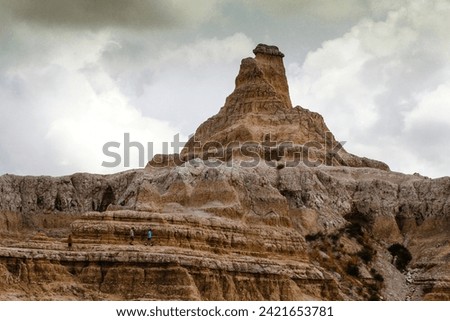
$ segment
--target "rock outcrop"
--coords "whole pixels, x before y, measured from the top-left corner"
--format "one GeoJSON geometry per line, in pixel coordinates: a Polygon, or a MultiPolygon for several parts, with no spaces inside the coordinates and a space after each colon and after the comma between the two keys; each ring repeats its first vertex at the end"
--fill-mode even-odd
{"type": "Polygon", "coordinates": [[[0,176],[0,300],[272,300],[425,300],[450,300],[450,177],[435,179],[392,172],[383,163],[351,155],[338,145],[320,115],[299,107],[292,108],[282,60],[283,54],[274,46],[259,45],[254,51],[256,57],[243,59],[236,83],[236,88],[217,115],[203,123],[180,155],[159,155],[144,169],[109,175],[77,174],[61,178],[0,176]],[[155,237],[148,243],[146,233],[151,227],[155,237]],[[136,239],[130,243],[129,232],[133,227],[136,239]],[[232,143],[242,144],[239,148],[227,148],[232,143]],[[69,234],[74,244],[69,248],[67,241],[69,234]],[[324,147],[310,150],[315,142],[324,147]],[[295,153],[308,156],[298,160],[295,153]],[[248,149],[240,148],[248,141],[248,149]]]}
{"type": "Polygon", "coordinates": [[[310,166],[317,166],[321,164],[357,167],[370,167],[389,170],[387,165],[378,161],[358,157],[346,152],[341,143],[337,142],[333,135],[327,127],[321,115],[298,106],[292,109],[288,85],[282,60],[284,56],[277,47],[260,44],[254,50],[256,58],[246,58],[242,60],[239,73],[236,79],[236,86],[232,94],[227,97],[225,104],[216,115],[201,124],[194,135],[187,143],[182,151],[178,165],[187,160],[197,158],[206,159],[215,157],[225,161],[243,159],[253,161],[257,154],[259,161],[281,161],[293,167],[300,163],[310,166]]]}

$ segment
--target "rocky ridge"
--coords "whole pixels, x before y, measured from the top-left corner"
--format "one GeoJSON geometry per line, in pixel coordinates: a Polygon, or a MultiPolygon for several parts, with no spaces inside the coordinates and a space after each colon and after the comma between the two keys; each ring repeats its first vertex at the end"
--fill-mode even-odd
{"type": "Polygon", "coordinates": [[[254,50],[256,57],[243,59],[235,87],[218,114],[202,124],[180,155],[159,155],[143,169],[110,175],[76,174],[60,178],[5,175],[0,177],[0,290],[0,299],[7,300],[285,300],[323,299],[328,300],[450,300],[450,177],[435,179],[393,172],[383,163],[349,154],[336,142],[320,115],[291,104],[282,59],[284,55],[275,46],[259,45],[254,50]],[[146,243],[145,233],[151,226],[155,235],[151,245],[146,243]],[[137,239],[129,245],[128,235],[131,227],[135,227],[137,239]],[[248,148],[230,148],[230,143],[241,145],[249,141],[248,148]],[[70,233],[74,243],[71,249],[66,244],[70,233]]]}

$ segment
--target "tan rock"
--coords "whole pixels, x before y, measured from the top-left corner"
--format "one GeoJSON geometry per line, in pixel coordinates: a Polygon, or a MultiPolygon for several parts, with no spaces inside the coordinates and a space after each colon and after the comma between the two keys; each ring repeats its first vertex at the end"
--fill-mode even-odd
{"type": "Polygon", "coordinates": [[[59,178],[0,175],[0,275],[0,300],[316,300],[320,299],[351,300],[383,299],[392,300],[449,300],[450,278],[450,177],[436,179],[391,172],[384,163],[349,154],[337,143],[320,115],[300,107],[292,108],[281,53],[276,47],[259,44],[254,51],[256,57],[243,59],[234,90],[218,113],[201,125],[180,155],[157,155],[144,170],[136,170],[110,175],[76,174],[59,178]],[[405,271],[398,271],[387,248],[397,242],[410,251],[412,258],[405,271]],[[129,245],[129,230],[135,227],[135,242],[129,245]],[[150,227],[155,235],[149,244],[145,235],[150,227]],[[67,247],[68,234],[72,235],[72,248],[67,247]],[[195,145],[201,149],[194,152],[195,145]]]}
{"type": "MultiPolygon", "coordinates": [[[[318,114],[298,106],[293,108],[290,100],[288,85],[282,60],[284,56],[277,47],[260,44],[254,50],[256,58],[246,58],[242,60],[240,70],[235,82],[236,86],[232,94],[227,97],[225,104],[220,110],[218,114],[210,118],[200,126],[181,152],[179,163],[194,158],[208,159],[214,156],[224,161],[228,161],[232,158],[242,159],[251,156],[258,156],[257,163],[282,159],[286,162],[302,163],[312,167],[322,164],[331,165],[339,165],[355,167],[371,167],[389,170],[388,166],[381,162],[355,156],[346,152],[327,127],[322,117],[318,114]]],[[[154,160],[147,165],[152,168],[154,160]]],[[[173,160],[166,162],[173,164],[173,160]]]]}

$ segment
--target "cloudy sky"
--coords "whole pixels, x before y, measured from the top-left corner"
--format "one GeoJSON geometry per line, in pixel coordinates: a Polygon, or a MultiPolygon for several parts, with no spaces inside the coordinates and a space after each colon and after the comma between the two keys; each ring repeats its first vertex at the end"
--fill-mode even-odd
{"type": "MultiPolygon", "coordinates": [[[[105,168],[101,163],[112,159],[103,154],[102,147],[107,142],[124,143],[124,133],[129,133],[131,141],[140,142],[148,153],[147,142],[154,142],[154,152],[160,151],[163,141],[171,141],[178,132],[183,140],[203,121],[217,112],[232,91],[241,59],[253,55],[252,50],[259,42],[277,45],[285,54],[285,63],[293,103],[321,113],[338,140],[346,141],[345,148],[355,154],[385,161],[393,170],[409,173],[417,172],[431,177],[450,176],[450,43],[448,35],[450,28],[450,0],[313,0],[257,1],[197,0],[193,1],[85,0],[0,0],[0,174],[63,175],[81,171],[99,173],[118,172],[125,167],[105,168]]],[[[139,166],[138,157],[131,157],[131,167],[139,166]]]]}

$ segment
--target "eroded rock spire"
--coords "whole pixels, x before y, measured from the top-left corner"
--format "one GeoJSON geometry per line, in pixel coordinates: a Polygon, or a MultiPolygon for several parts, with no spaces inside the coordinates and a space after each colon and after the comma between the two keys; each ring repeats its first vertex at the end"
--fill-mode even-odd
{"type": "Polygon", "coordinates": [[[186,144],[180,155],[157,155],[149,165],[150,167],[159,163],[163,166],[170,164],[180,165],[185,161],[196,158],[208,159],[213,156],[223,161],[248,159],[248,154],[258,155],[262,159],[266,161],[276,161],[285,164],[291,163],[295,165],[302,163],[308,166],[317,166],[321,164],[332,166],[373,167],[387,170],[388,166],[383,163],[363,158],[347,153],[341,144],[337,142],[333,135],[327,127],[321,115],[299,106],[293,107],[290,99],[288,84],[283,63],[284,54],[275,46],[260,44],[253,50],[255,57],[243,59],[235,83],[235,89],[227,98],[224,105],[216,115],[210,118],[198,127],[194,135],[186,144]],[[242,151],[250,144],[254,152],[242,151]],[[218,152],[213,155],[209,152],[210,146],[218,152]]]}
{"type": "Polygon", "coordinates": [[[286,106],[287,107],[292,108],[292,104],[290,98],[289,92],[289,88],[286,76],[283,60],[284,54],[275,46],[271,46],[263,44],[259,44],[253,51],[255,55],[255,59],[258,65],[264,73],[265,79],[267,81],[272,85],[286,106]]]}
{"type": "MultiPolygon", "coordinates": [[[[253,51],[255,58],[246,58],[242,60],[239,73],[236,79],[236,87],[233,93],[230,95],[229,100],[238,100],[247,105],[253,102],[257,104],[262,99],[271,101],[277,108],[292,108],[292,105],[289,94],[289,89],[284,67],[283,60],[284,54],[279,51],[278,47],[259,44],[253,51]]],[[[262,111],[258,107],[253,105],[252,111],[262,111]]],[[[234,104],[231,101],[229,105],[234,104]]],[[[247,108],[243,111],[248,111],[247,108]]]]}

